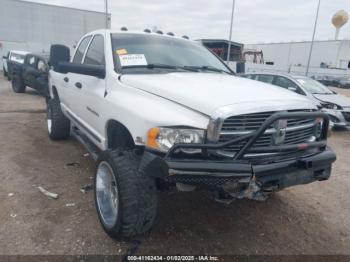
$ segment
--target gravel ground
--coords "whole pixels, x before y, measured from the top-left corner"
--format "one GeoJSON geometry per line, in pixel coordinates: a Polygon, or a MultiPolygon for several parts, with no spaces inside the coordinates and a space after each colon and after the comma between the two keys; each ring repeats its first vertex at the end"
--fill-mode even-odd
{"type": "MultiPolygon", "coordinates": [[[[0,255],[70,254],[75,255],[100,254],[125,254],[136,242],[113,242],[103,231],[99,224],[94,205],[92,192],[82,193],[79,188],[92,182],[94,163],[88,156],[83,156],[86,152],[80,144],[72,139],[62,142],[53,142],[48,139],[45,118],[45,101],[35,91],[29,90],[24,94],[16,94],[11,91],[10,83],[0,78],[0,231],[0,255]],[[49,199],[38,191],[38,185],[59,194],[58,200],[49,199]]],[[[349,161],[350,147],[350,132],[335,132],[328,142],[336,152],[338,157],[330,180],[287,189],[274,195],[265,202],[261,203],[245,200],[236,201],[227,206],[215,202],[209,193],[203,192],[179,193],[159,193],[158,215],[154,228],[150,235],[140,239],[137,254],[205,254],[217,255],[240,254],[248,255],[257,254],[350,254],[350,165],[349,161]]]]}

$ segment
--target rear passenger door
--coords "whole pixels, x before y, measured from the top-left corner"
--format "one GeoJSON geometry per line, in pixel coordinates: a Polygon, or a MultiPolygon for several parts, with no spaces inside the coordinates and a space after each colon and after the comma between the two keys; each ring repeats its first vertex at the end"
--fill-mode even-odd
{"type": "Polygon", "coordinates": [[[27,55],[24,62],[23,66],[23,70],[22,74],[25,85],[26,85],[33,88],[34,87],[35,87],[36,78],[38,74],[36,67],[37,65],[37,58],[33,55],[27,55]]]}

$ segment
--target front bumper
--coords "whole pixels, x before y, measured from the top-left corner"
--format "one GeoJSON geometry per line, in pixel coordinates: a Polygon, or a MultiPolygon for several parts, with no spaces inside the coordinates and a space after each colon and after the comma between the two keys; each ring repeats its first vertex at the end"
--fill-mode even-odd
{"type": "Polygon", "coordinates": [[[329,114],[330,120],[333,123],[334,127],[346,127],[350,126],[350,110],[337,110],[327,109],[323,109],[322,112],[329,114]]]}
{"type": "Polygon", "coordinates": [[[330,177],[332,163],[337,159],[335,154],[329,147],[326,150],[312,155],[274,163],[264,164],[238,163],[227,161],[189,160],[185,161],[173,160],[166,160],[150,152],[145,152],[143,160],[143,166],[147,174],[164,179],[169,182],[208,187],[215,190],[220,189],[235,197],[242,198],[249,198],[257,200],[261,200],[264,194],[270,192],[275,192],[291,186],[310,183],[316,181],[326,180],[330,177]],[[247,196],[247,191],[254,182],[255,192],[250,192],[247,196]]]}
{"type": "Polygon", "coordinates": [[[176,144],[165,157],[149,151],[145,151],[140,167],[146,174],[163,179],[169,182],[196,185],[202,185],[221,190],[233,197],[263,200],[268,192],[277,191],[294,185],[305,184],[315,181],[327,180],[330,176],[332,163],[336,160],[336,156],[332,150],[326,146],[326,142],[329,120],[326,114],[319,112],[310,113],[277,113],[267,119],[260,129],[250,134],[219,144],[176,144]],[[254,143],[274,121],[281,119],[296,118],[302,118],[311,117],[324,119],[321,135],[321,140],[302,144],[273,146],[257,149],[253,147],[254,143]],[[219,150],[224,147],[243,140],[247,141],[241,150],[231,158],[213,158],[210,154],[210,150],[219,150]],[[203,157],[192,158],[175,156],[178,149],[183,147],[202,149],[203,157]],[[253,153],[258,154],[264,153],[272,154],[276,153],[281,154],[288,154],[288,158],[273,158],[263,157],[263,161],[259,160],[246,159],[244,155],[253,153]]]}

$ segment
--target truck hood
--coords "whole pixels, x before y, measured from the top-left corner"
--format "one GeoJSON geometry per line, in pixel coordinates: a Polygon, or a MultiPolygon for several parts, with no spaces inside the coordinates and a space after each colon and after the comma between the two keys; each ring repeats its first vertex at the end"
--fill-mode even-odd
{"type": "Polygon", "coordinates": [[[325,102],[329,102],[338,105],[342,107],[350,107],[350,99],[340,94],[313,94],[313,96],[319,100],[325,102]]]}
{"type": "Polygon", "coordinates": [[[211,73],[197,73],[187,72],[179,73],[175,73],[159,74],[123,75],[121,81],[125,84],[132,87],[137,88],[177,103],[210,116],[218,109],[232,105],[236,108],[241,104],[243,108],[255,107],[261,110],[276,110],[276,106],[280,110],[305,109],[311,109],[315,108],[314,103],[307,99],[301,96],[274,86],[256,81],[225,74],[211,73]]]}

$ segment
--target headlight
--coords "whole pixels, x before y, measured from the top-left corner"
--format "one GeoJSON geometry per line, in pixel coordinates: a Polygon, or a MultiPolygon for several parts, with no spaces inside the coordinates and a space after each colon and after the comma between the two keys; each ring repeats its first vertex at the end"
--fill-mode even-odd
{"type": "Polygon", "coordinates": [[[321,105],[323,108],[335,110],[342,110],[342,107],[339,106],[335,104],[331,103],[321,103],[321,105]]]}
{"type": "MultiPolygon", "coordinates": [[[[204,130],[194,129],[186,129],[168,128],[159,127],[153,128],[149,130],[147,140],[147,147],[163,152],[168,152],[171,147],[175,144],[179,143],[190,144],[203,143],[204,139],[204,130]]],[[[189,149],[180,149],[184,152],[190,154],[201,152],[201,150],[188,148],[189,149]]]]}

